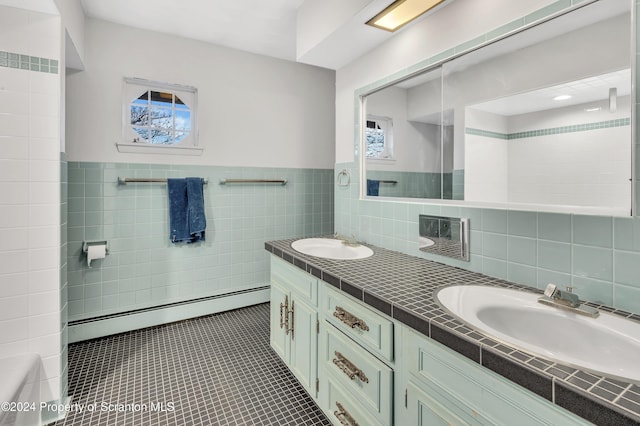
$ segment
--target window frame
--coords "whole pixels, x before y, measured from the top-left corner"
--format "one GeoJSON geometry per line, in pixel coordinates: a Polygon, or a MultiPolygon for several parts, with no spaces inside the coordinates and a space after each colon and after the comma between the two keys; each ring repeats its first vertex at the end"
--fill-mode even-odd
{"type": "Polygon", "coordinates": [[[123,81],[122,98],[122,140],[116,143],[118,152],[135,153],[175,154],[180,155],[201,155],[204,149],[198,146],[198,96],[197,88],[190,86],[158,82],[139,78],[124,77],[123,81]],[[131,124],[130,108],[132,104],[140,95],[152,91],[157,91],[170,93],[181,100],[189,108],[190,118],[190,130],[188,135],[177,144],[153,144],[139,139],[139,135],[131,124]]]}

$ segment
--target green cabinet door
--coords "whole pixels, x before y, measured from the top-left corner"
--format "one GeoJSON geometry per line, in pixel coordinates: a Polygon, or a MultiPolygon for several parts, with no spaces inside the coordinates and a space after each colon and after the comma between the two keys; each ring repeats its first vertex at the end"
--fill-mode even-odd
{"type": "Polygon", "coordinates": [[[291,345],[289,366],[296,377],[309,393],[312,397],[316,398],[317,361],[318,357],[317,343],[318,345],[317,328],[317,314],[316,310],[300,300],[296,298],[292,298],[291,302],[290,345],[291,345]]]}

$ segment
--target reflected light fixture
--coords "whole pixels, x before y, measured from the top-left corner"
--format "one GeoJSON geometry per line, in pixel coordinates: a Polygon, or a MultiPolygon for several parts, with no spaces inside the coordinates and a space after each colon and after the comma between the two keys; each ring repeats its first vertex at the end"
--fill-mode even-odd
{"type": "Polygon", "coordinates": [[[573,96],[570,95],[561,95],[554,97],[553,100],[556,101],[568,100],[569,99],[573,96]]]}
{"type": "Polygon", "coordinates": [[[397,30],[445,1],[446,0],[396,0],[382,11],[367,22],[365,24],[381,29],[392,32],[397,30]]]}

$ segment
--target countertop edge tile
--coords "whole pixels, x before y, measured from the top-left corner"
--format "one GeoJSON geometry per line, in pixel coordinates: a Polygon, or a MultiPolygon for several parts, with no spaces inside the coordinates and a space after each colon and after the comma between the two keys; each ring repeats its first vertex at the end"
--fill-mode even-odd
{"type": "Polygon", "coordinates": [[[569,411],[595,424],[604,425],[614,425],[618,426],[629,425],[637,425],[640,423],[629,416],[633,413],[626,413],[622,410],[611,406],[604,406],[592,395],[582,390],[570,389],[566,384],[556,381],[554,385],[555,403],[569,411]]]}
{"type": "Polygon", "coordinates": [[[485,347],[482,350],[482,365],[500,375],[526,388],[549,401],[553,402],[553,377],[544,375],[520,362],[516,362],[489,348],[485,347]]]}
{"type": "Polygon", "coordinates": [[[416,315],[405,310],[400,307],[394,305],[392,308],[392,312],[393,314],[392,318],[396,319],[411,328],[427,336],[430,334],[429,320],[421,318],[416,315]]]}
{"type": "Polygon", "coordinates": [[[481,360],[480,356],[481,352],[481,348],[479,344],[466,339],[452,330],[448,330],[438,324],[432,322],[430,329],[430,337],[434,340],[453,350],[471,360],[479,364],[481,360]]]}

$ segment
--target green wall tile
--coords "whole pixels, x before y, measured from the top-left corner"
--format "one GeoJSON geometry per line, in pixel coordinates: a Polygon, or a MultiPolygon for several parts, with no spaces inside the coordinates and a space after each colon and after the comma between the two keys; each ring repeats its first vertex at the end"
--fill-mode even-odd
{"type": "Polygon", "coordinates": [[[485,257],[483,259],[483,268],[482,272],[493,277],[504,279],[508,278],[507,261],[485,257]]]}
{"type": "Polygon", "coordinates": [[[613,284],[609,282],[582,277],[574,277],[572,286],[573,288],[573,292],[579,296],[581,300],[585,300],[610,306],[613,306],[613,284]]]}
{"type": "Polygon", "coordinates": [[[534,267],[516,263],[508,263],[507,267],[508,271],[507,279],[510,281],[521,284],[535,287],[537,283],[537,269],[534,267]]]}
{"type": "Polygon", "coordinates": [[[484,233],[482,242],[483,246],[483,250],[482,252],[483,256],[498,259],[507,260],[507,235],[488,233],[484,233]]]}
{"type": "Polygon", "coordinates": [[[585,216],[576,214],[573,218],[573,243],[579,244],[610,248],[612,247],[613,235],[613,221],[611,217],[585,216]]]}
{"type": "Polygon", "coordinates": [[[537,265],[537,239],[513,236],[508,236],[508,254],[507,259],[511,262],[533,266],[537,265]]]}
{"type": "Polygon", "coordinates": [[[640,251],[640,217],[634,217],[632,218],[614,218],[614,248],[624,250],[629,250],[640,251]]]}
{"type": "Polygon", "coordinates": [[[573,274],[579,276],[593,278],[608,281],[612,281],[613,277],[612,250],[596,247],[573,245],[573,274]]]}
{"type": "Polygon", "coordinates": [[[538,213],[538,237],[542,239],[564,242],[571,242],[572,227],[571,226],[571,216],[569,215],[552,213],[538,213]]]}
{"type": "Polygon", "coordinates": [[[537,213],[533,212],[515,211],[508,211],[508,233],[511,235],[515,235],[535,238],[537,235],[537,213]]]}
{"type": "Polygon", "coordinates": [[[614,251],[614,279],[615,283],[628,285],[640,288],[640,252],[635,252],[614,251]]]}
{"type": "Polygon", "coordinates": [[[622,309],[631,312],[640,312],[640,288],[627,286],[623,285],[614,285],[613,296],[614,294],[613,306],[619,309],[622,309]]]}
{"type": "Polygon", "coordinates": [[[568,243],[564,243],[542,240],[538,240],[538,267],[558,272],[571,273],[571,245],[568,243]]]}
{"type": "Polygon", "coordinates": [[[507,234],[507,225],[508,221],[507,216],[507,210],[486,209],[482,209],[482,230],[488,232],[500,233],[507,234]]]}

